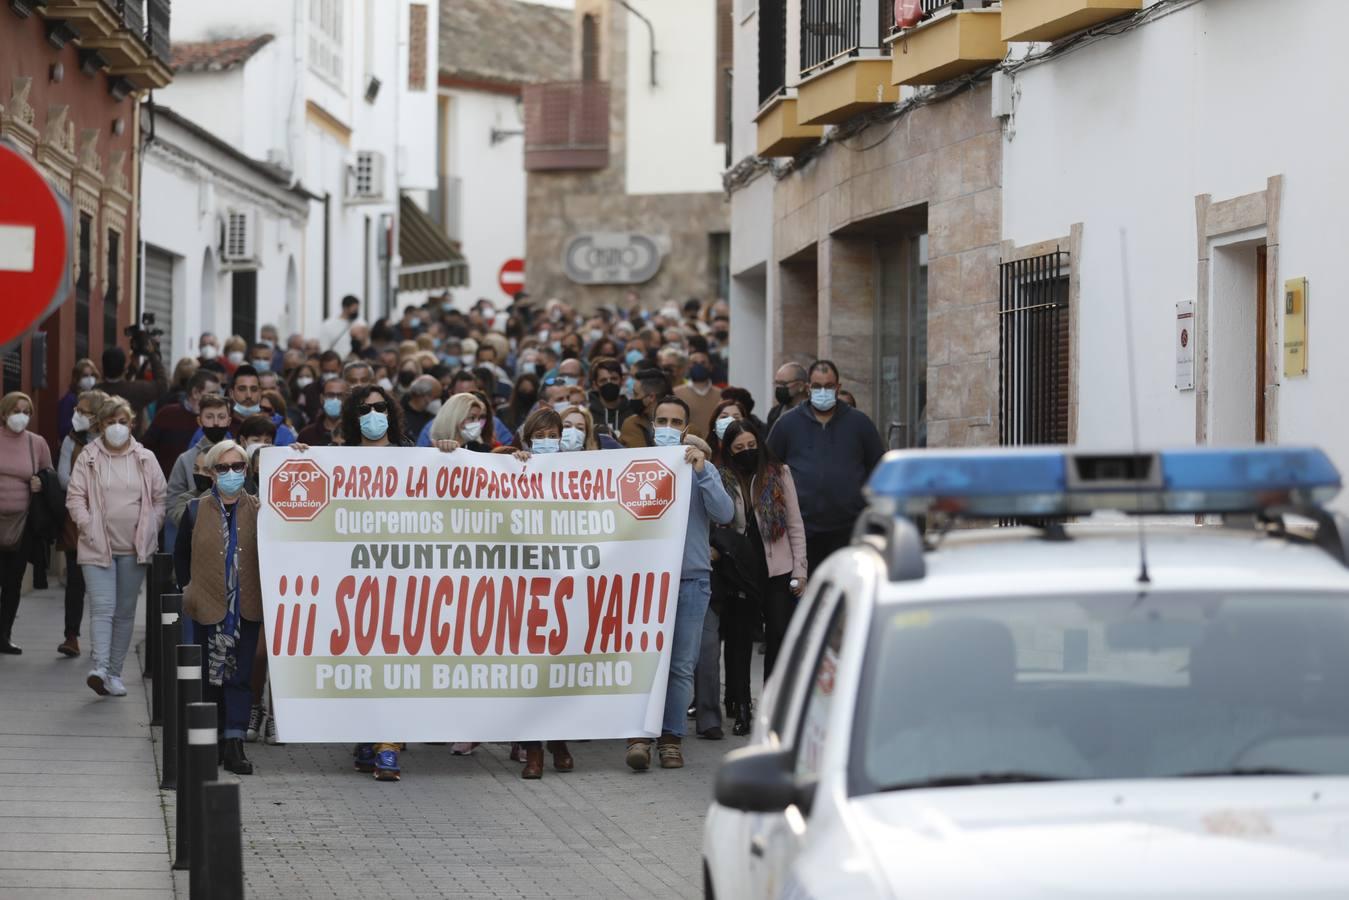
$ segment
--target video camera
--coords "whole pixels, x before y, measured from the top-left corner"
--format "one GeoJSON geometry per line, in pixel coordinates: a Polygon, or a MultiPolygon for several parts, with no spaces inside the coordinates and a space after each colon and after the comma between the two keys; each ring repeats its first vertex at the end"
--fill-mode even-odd
{"type": "Polygon", "coordinates": [[[124,330],[124,335],[129,338],[133,353],[143,355],[157,354],[158,350],[158,338],[162,337],[164,333],[162,329],[155,328],[155,313],[143,313],[139,324],[128,325],[124,330]]]}

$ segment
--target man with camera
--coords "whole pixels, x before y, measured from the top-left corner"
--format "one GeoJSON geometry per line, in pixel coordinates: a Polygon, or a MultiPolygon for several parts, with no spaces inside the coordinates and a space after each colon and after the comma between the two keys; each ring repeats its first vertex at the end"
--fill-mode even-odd
{"type": "Polygon", "coordinates": [[[137,433],[143,433],[147,424],[144,414],[146,408],[158,402],[167,391],[168,381],[165,368],[159,354],[157,339],[163,332],[153,328],[155,315],[148,313],[142,317],[142,323],[128,326],[123,333],[130,339],[132,353],[130,359],[122,348],[114,346],[104,351],[101,358],[104,381],[96,387],[113,396],[125,398],[132,407],[137,419],[137,433]]]}

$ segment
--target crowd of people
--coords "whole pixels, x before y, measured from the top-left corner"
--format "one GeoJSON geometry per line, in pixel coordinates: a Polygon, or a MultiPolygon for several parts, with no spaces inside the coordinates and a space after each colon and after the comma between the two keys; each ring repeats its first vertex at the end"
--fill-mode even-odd
{"type": "MultiPolygon", "coordinates": [[[[691,717],[698,735],[712,741],[753,728],[751,673],[755,642],[763,644],[765,678],[772,672],[791,616],[813,572],[830,553],[847,543],[864,502],[861,487],[884,450],[877,429],[846,392],[833,362],[785,363],[775,372],[772,405],[762,420],[750,391],[728,384],[729,315],[725,302],[688,301],[647,312],[636,302],[583,314],[555,298],[539,305],[522,293],[505,309],[481,299],[466,312],[443,299],[367,324],[354,296],[310,338],[264,325],[254,339],[201,334],[197,356],[178,360],[169,372],[153,340],[142,334],[129,355],[119,347],[77,363],[59,407],[57,452],[30,429],[34,407],[28,395],[12,392],[0,400],[0,651],[19,655],[12,633],[26,568],[42,586],[53,544],[65,554],[65,633],[57,652],[77,658],[86,603],[92,665],[85,682],[98,695],[124,696],[122,673],[146,566],[159,548],[173,553],[189,639],[202,645],[205,697],[218,701],[221,762],[236,774],[252,773],[245,743],[276,740],[267,687],[257,540],[258,448],[293,445],[298,453],[317,446],[435,447],[445,452],[536,454],[682,445],[693,479],[661,736],[629,739],[624,759],[632,769],[683,767],[683,740],[691,717]]],[[[565,742],[523,742],[511,750],[527,780],[542,777],[546,750],[558,772],[576,765],[565,742]]],[[[384,781],[400,779],[399,742],[357,744],[353,767],[384,781]]],[[[474,745],[460,742],[452,752],[471,753],[474,745]]]]}

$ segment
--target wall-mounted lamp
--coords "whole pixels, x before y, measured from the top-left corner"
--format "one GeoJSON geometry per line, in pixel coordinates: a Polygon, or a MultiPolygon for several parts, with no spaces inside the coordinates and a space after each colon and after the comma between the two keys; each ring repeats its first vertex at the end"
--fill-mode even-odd
{"type": "Polygon", "coordinates": [[[49,76],[51,83],[60,84],[64,78],[64,67],[62,63],[58,62],[50,65],[49,76]]]}
{"type": "Polygon", "coordinates": [[[111,126],[112,135],[120,137],[125,133],[126,124],[124,118],[119,118],[114,120],[111,126]]]}

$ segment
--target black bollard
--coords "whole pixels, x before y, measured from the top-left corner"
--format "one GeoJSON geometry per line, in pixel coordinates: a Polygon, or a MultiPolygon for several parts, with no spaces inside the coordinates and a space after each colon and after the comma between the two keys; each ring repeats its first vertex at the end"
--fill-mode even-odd
{"type": "Polygon", "coordinates": [[[202,680],[201,647],[195,644],[178,644],[176,649],[177,671],[177,769],[176,849],[174,869],[185,870],[189,869],[190,859],[187,807],[187,709],[189,705],[199,703],[202,698],[202,680]]]}
{"type": "MultiPolygon", "coordinates": [[[[154,553],[146,582],[145,641],[145,660],[144,677],[154,679],[158,673],[160,648],[159,637],[160,614],[159,607],[159,597],[162,593],[174,591],[173,556],[167,553],[154,553]]],[[[152,725],[159,724],[161,709],[153,704],[158,697],[152,696],[152,725]]]]}
{"type": "Polygon", "coordinates": [[[198,898],[207,897],[206,866],[208,855],[213,850],[207,842],[203,811],[203,786],[216,781],[218,770],[218,752],[217,709],[215,703],[192,703],[187,706],[188,763],[184,779],[187,785],[187,807],[190,879],[189,884],[190,897],[198,898]]]}
{"type": "Polygon", "coordinates": [[[216,782],[204,785],[202,802],[205,831],[204,846],[211,848],[204,860],[206,892],[202,896],[211,900],[237,900],[244,896],[243,876],[240,795],[239,784],[235,782],[216,782]]]}
{"type": "MultiPolygon", "coordinates": [[[[162,767],[161,788],[167,790],[175,789],[178,770],[178,716],[176,654],[176,649],[174,653],[160,652],[159,671],[154,682],[154,690],[162,693],[163,718],[161,735],[162,767]]],[[[162,650],[177,647],[181,638],[181,594],[162,594],[160,603],[161,609],[160,646],[162,650]]]]}

